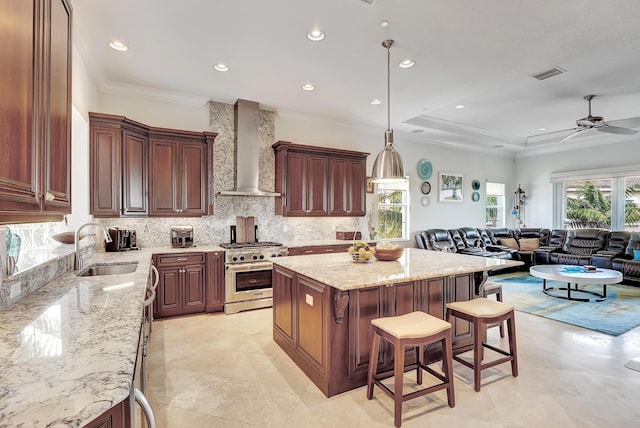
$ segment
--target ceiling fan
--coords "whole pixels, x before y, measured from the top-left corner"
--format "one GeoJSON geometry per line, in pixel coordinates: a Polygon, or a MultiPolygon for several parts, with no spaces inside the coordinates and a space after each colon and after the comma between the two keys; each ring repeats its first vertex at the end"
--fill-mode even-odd
{"type": "Polygon", "coordinates": [[[584,136],[598,131],[607,133],[625,135],[632,135],[639,132],[629,128],[634,128],[640,126],[640,117],[629,118],[605,122],[603,116],[593,116],[591,113],[591,101],[596,95],[588,95],[583,98],[588,102],[589,107],[588,116],[584,118],[576,120],[577,127],[575,128],[574,132],[558,141],[556,144],[562,143],[581,134],[584,136]]]}

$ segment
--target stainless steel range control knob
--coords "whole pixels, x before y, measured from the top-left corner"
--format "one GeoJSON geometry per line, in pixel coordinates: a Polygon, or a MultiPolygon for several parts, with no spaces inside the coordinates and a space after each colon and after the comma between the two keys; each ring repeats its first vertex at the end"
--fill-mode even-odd
{"type": "Polygon", "coordinates": [[[230,259],[235,262],[236,261],[238,260],[237,256],[234,256],[230,259]]]}
{"type": "Polygon", "coordinates": [[[240,257],[239,255],[239,260],[242,261],[246,260],[245,259],[245,258],[242,254],[240,257]]]}
{"type": "Polygon", "coordinates": [[[262,259],[264,259],[264,255],[262,254],[260,254],[259,258],[262,259]]]}
{"type": "Polygon", "coordinates": [[[253,256],[252,254],[252,259],[255,260],[259,259],[258,258],[258,257],[255,253],[253,256]]]}

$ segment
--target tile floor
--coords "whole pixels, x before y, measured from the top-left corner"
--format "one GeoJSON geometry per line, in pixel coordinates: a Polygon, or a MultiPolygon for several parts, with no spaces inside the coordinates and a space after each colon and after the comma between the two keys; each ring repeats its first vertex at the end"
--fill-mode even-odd
{"type": "MultiPolygon", "coordinates": [[[[332,427],[393,427],[393,405],[391,399],[376,388],[374,399],[368,402],[364,387],[329,398],[325,397],[272,340],[272,309],[261,309],[232,315],[214,314],[155,321],[149,359],[150,378],[147,395],[156,414],[159,427],[332,427]]],[[[640,421],[640,372],[625,368],[624,364],[640,354],[640,327],[618,337],[603,334],[523,313],[516,313],[519,360],[519,377],[512,378],[508,363],[484,371],[481,392],[473,391],[471,370],[454,361],[456,407],[448,408],[445,390],[407,402],[403,406],[402,427],[623,427],[635,425],[640,421]]],[[[499,342],[498,329],[490,329],[489,342],[499,342]]],[[[412,378],[405,376],[407,388],[412,378]]]]}

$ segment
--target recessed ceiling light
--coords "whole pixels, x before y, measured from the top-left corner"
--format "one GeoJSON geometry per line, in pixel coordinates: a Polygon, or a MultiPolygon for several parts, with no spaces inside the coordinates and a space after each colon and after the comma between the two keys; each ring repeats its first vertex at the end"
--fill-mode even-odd
{"type": "Polygon", "coordinates": [[[457,106],[456,104],[455,109],[464,109],[465,107],[464,105],[460,104],[458,105],[457,106]]]}
{"type": "Polygon", "coordinates": [[[217,71],[224,72],[229,71],[229,67],[226,65],[222,63],[221,63],[214,65],[214,69],[217,71]]]}
{"type": "Polygon", "coordinates": [[[315,29],[307,33],[307,38],[312,41],[320,41],[324,39],[325,37],[325,33],[320,30],[316,29],[315,29]]]}
{"type": "Polygon", "coordinates": [[[374,99],[370,101],[370,104],[373,105],[380,105],[382,102],[382,100],[378,99],[374,99]]]}
{"type": "Polygon", "coordinates": [[[386,27],[390,25],[389,21],[385,20],[384,20],[380,22],[380,26],[382,27],[386,27]]]}
{"type": "Polygon", "coordinates": [[[121,42],[116,40],[112,40],[109,44],[110,47],[116,50],[120,51],[124,51],[128,50],[128,46],[121,42]]]}
{"type": "Polygon", "coordinates": [[[538,131],[545,131],[548,129],[545,127],[542,127],[538,128],[538,131]]]}
{"type": "Polygon", "coordinates": [[[415,133],[421,133],[425,131],[421,129],[420,129],[415,129],[410,132],[415,133]]]}
{"type": "Polygon", "coordinates": [[[397,65],[401,68],[409,68],[414,66],[415,65],[415,61],[411,59],[404,59],[397,65]]]}
{"type": "Polygon", "coordinates": [[[308,83],[301,86],[304,91],[313,91],[315,89],[314,85],[308,83]]]}
{"type": "Polygon", "coordinates": [[[503,145],[494,145],[493,148],[502,148],[505,146],[503,145]]]}

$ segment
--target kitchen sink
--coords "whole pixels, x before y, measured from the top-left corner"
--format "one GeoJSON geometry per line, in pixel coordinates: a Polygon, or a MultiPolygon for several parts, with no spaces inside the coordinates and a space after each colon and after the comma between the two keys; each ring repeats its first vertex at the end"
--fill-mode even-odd
{"type": "Polygon", "coordinates": [[[94,264],[83,270],[78,276],[96,276],[109,275],[131,273],[136,271],[139,262],[132,262],[130,263],[106,264],[94,264]]]}

